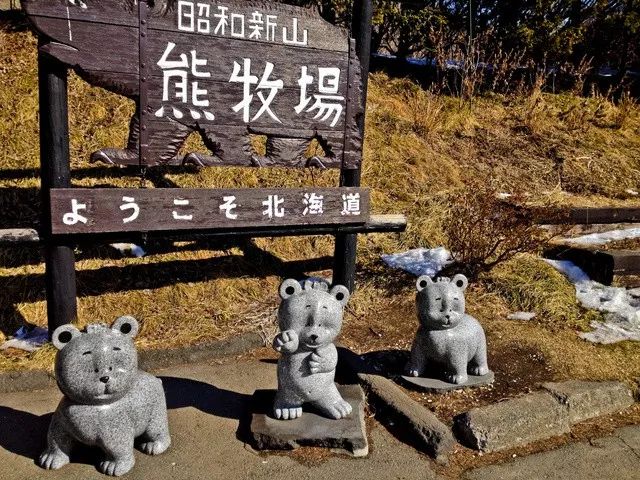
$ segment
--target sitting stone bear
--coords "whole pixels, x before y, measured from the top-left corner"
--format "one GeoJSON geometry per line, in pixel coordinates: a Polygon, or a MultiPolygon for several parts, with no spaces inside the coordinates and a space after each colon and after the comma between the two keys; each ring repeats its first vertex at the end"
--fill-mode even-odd
{"type": "Polygon", "coordinates": [[[294,419],[302,416],[302,407],[304,403],[309,403],[329,418],[338,419],[348,416],[352,410],[351,405],[342,398],[334,382],[338,356],[334,341],[341,329],[344,307],[347,303],[350,295],[348,289],[342,285],[334,286],[330,291],[327,283],[307,281],[302,285],[294,279],[287,279],[280,285],[279,292],[282,299],[278,314],[280,332],[273,341],[273,348],[282,354],[278,361],[278,388],[274,405],[274,414],[277,419],[294,419]]]}
{"type": "Polygon", "coordinates": [[[417,290],[416,301],[418,313],[419,327],[414,339],[409,362],[406,368],[408,375],[416,377],[422,376],[430,361],[444,368],[445,379],[451,383],[462,384],[467,382],[469,372],[473,375],[484,375],[489,373],[487,362],[485,334],[482,327],[476,319],[466,314],[464,292],[469,282],[464,275],[458,274],[451,279],[439,278],[435,283],[429,276],[421,276],[417,281],[417,290]]]}
{"type": "Polygon", "coordinates": [[[105,452],[105,459],[99,463],[99,470],[108,475],[120,476],[128,472],[134,465],[134,438],[141,437],[139,447],[145,454],[156,455],[165,451],[170,445],[166,402],[161,381],[155,377],[138,369],[137,353],[133,341],[138,331],[138,323],[133,317],[124,316],[117,319],[111,327],[101,324],[88,325],[83,333],[71,324],[60,326],[53,332],[52,341],[57,350],[55,369],[58,385],[64,396],[53,416],[48,433],[46,449],[39,458],[39,464],[45,469],[59,469],[70,461],[71,448],[77,443],[99,447],[105,452]]]}

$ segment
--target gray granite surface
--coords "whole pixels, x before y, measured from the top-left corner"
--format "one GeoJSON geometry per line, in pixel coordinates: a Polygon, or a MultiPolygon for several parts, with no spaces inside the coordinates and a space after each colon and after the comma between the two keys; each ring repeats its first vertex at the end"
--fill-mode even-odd
{"type": "Polygon", "coordinates": [[[103,324],[89,324],[83,332],[70,324],[57,327],[52,336],[53,345],[58,349],[55,364],[55,369],[58,385],[64,396],[52,417],[47,437],[47,446],[37,462],[45,469],[58,469],[70,462],[70,454],[74,446],[81,444],[100,448],[105,454],[98,464],[99,470],[108,475],[120,476],[131,470],[134,465],[134,440],[138,438],[138,448],[149,455],[156,455],[165,451],[170,445],[166,401],[161,381],[155,377],[138,369],[137,353],[133,341],[138,329],[138,323],[133,317],[124,316],[117,319],[110,328],[103,324]]]}

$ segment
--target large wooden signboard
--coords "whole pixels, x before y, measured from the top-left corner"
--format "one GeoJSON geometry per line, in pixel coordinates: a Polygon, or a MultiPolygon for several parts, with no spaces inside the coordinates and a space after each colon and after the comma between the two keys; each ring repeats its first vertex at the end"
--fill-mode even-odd
{"type": "Polygon", "coordinates": [[[353,41],[346,30],[324,21],[315,11],[274,2],[231,0],[157,0],[151,8],[146,1],[124,0],[23,0],[22,5],[32,23],[45,39],[41,50],[76,70],[87,81],[136,100],[138,108],[131,122],[128,146],[124,149],[106,148],[94,153],[92,159],[119,164],[139,164],[147,166],[188,162],[203,165],[219,165],[359,168],[362,140],[357,118],[362,115],[360,68],[353,41]],[[188,152],[183,158],[177,154],[191,132],[200,134],[209,152],[188,152]],[[314,138],[323,148],[325,155],[307,159],[304,153],[314,138]],[[266,154],[259,154],[253,147],[256,135],[266,136],[266,154]]]}
{"type": "Polygon", "coordinates": [[[325,231],[336,236],[333,281],[353,289],[355,274],[356,231],[369,231],[369,191],[359,187],[366,87],[372,14],[371,0],[355,0],[351,39],[348,31],[324,21],[316,11],[273,1],[207,0],[21,0],[24,11],[39,35],[39,58],[40,146],[43,217],[41,232],[46,263],[45,278],[50,332],[60,325],[74,321],[77,314],[74,243],[89,234],[162,231],[166,232],[228,234],[294,234],[303,231],[325,231]],[[90,83],[135,100],[137,109],[131,120],[127,146],[103,148],[93,153],[90,159],[114,164],[147,167],[190,163],[202,166],[304,167],[341,168],[340,188],[260,189],[71,189],[68,136],[67,69],[71,68],[90,83]],[[199,134],[207,151],[181,151],[189,134],[199,134]],[[315,141],[322,147],[322,153],[308,159],[309,146],[315,141]]]}

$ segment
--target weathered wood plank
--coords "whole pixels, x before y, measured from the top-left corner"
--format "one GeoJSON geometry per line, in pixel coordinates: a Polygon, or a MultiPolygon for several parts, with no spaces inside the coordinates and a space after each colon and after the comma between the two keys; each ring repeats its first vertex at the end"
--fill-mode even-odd
{"type": "Polygon", "coordinates": [[[66,18],[50,18],[33,16],[29,19],[37,30],[46,34],[49,40],[42,50],[65,64],[79,71],[101,71],[128,74],[138,74],[138,28],[125,26],[104,26],[104,32],[96,31],[94,23],[80,21],[72,23],[72,29],[66,18]]]}
{"type": "Polygon", "coordinates": [[[640,251],[624,250],[601,250],[597,248],[581,247],[562,245],[555,245],[545,250],[544,257],[561,260],[568,260],[574,263],[586,272],[591,279],[609,286],[612,283],[614,275],[633,275],[640,274],[640,251]]]}
{"type": "Polygon", "coordinates": [[[142,231],[173,231],[224,228],[231,229],[246,227],[281,227],[314,224],[326,225],[355,223],[362,224],[367,221],[369,212],[369,193],[367,189],[351,188],[318,188],[311,187],[295,189],[97,189],[52,189],[51,195],[52,234],[81,234],[107,232],[142,231]]]}
{"type": "Polygon", "coordinates": [[[640,222],[640,208],[594,207],[588,207],[584,208],[574,208],[564,209],[540,215],[535,221],[540,224],[598,224],[621,223],[633,223],[640,222]]]}
{"type": "MultiPolygon", "coordinates": [[[[117,25],[137,27],[138,23],[137,10],[134,1],[112,0],[101,0],[97,2],[78,0],[71,1],[59,0],[21,0],[22,8],[30,19],[34,17],[63,18],[71,23],[72,36],[75,29],[76,22],[90,22],[97,23],[93,29],[97,32],[107,31],[107,25],[117,25]]],[[[47,30],[40,30],[45,34],[47,30]]]]}

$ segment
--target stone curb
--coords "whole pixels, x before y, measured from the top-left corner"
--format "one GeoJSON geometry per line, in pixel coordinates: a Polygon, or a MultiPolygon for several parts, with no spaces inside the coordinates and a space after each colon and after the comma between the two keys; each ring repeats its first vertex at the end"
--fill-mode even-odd
{"type": "Polygon", "coordinates": [[[599,416],[611,414],[629,407],[634,403],[632,392],[627,386],[619,382],[613,381],[597,382],[573,380],[563,382],[542,384],[542,388],[552,394],[558,402],[566,407],[569,418],[569,422],[573,424],[599,416]]]}
{"type": "MultiPolygon", "coordinates": [[[[252,332],[237,336],[231,339],[216,341],[185,347],[148,350],[139,352],[139,365],[141,369],[150,371],[232,355],[240,354],[265,345],[264,339],[260,334],[252,332]]],[[[23,391],[29,391],[45,389],[56,385],[54,374],[42,369],[36,370],[20,370],[0,372],[0,394],[23,391]]]]}
{"type": "Polygon", "coordinates": [[[498,403],[476,408],[457,416],[454,420],[454,432],[460,441],[468,447],[486,452],[501,450],[568,433],[571,425],[595,417],[611,414],[630,407],[634,402],[631,390],[621,382],[595,382],[571,380],[563,382],[542,384],[543,391],[534,392],[498,403]]]}
{"type": "Polygon", "coordinates": [[[475,408],[454,418],[454,432],[458,438],[465,446],[486,452],[501,450],[531,443],[538,440],[569,433],[570,427],[566,408],[561,404],[549,392],[536,392],[482,407],[475,408]]]}
{"type": "Polygon", "coordinates": [[[411,431],[417,441],[417,447],[434,458],[437,462],[447,464],[447,454],[452,451],[456,442],[449,428],[442,422],[428,409],[408,396],[391,380],[379,375],[367,372],[367,367],[357,354],[345,348],[340,348],[339,352],[340,358],[339,365],[348,370],[350,374],[355,376],[373,401],[380,407],[388,412],[411,431]]]}

